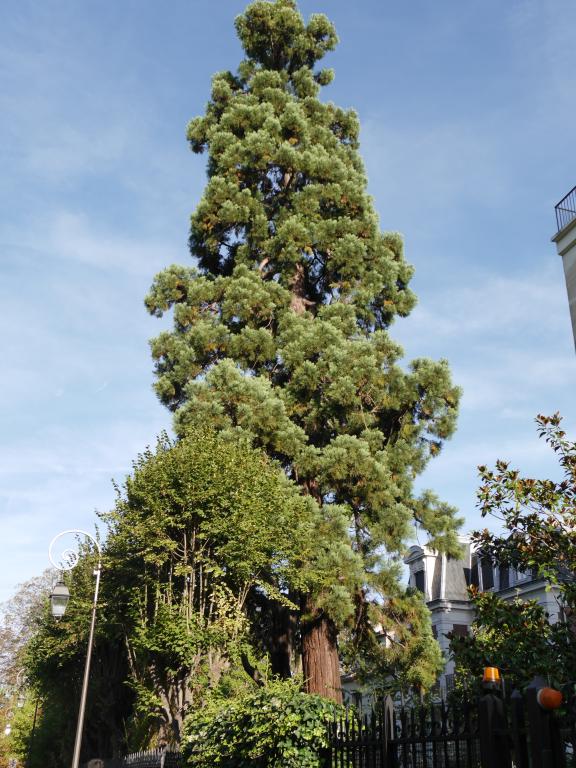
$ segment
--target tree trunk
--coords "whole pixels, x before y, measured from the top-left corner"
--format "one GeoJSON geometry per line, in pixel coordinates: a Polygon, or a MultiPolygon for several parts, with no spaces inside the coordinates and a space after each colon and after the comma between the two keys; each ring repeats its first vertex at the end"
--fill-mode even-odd
{"type": "Polygon", "coordinates": [[[307,692],[317,694],[341,704],[342,696],[339,661],[337,643],[337,630],[332,620],[321,612],[317,611],[311,603],[310,598],[304,598],[304,614],[308,616],[301,624],[303,673],[307,692]]]}

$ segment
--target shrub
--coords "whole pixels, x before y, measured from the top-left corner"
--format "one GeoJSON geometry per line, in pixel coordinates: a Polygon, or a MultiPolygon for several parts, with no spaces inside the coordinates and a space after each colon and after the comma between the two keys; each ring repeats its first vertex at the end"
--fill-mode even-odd
{"type": "Polygon", "coordinates": [[[211,768],[216,765],[222,768],[320,768],[319,751],[327,745],[327,726],[339,709],[336,704],[319,696],[302,693],[294,681],[273,681],[265,687],[242,694],[232,700],[216,700],[189,716],[186,722],[183,750],[189,767],[198,768],[211,768]]]}

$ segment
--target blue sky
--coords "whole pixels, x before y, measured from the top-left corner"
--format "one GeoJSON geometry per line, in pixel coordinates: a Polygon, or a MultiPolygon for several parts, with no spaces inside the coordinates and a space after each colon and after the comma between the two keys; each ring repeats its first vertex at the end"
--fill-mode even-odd
{"type": "MultiPolygon", "coordinates": [[[[232,24],[244,1],[61,0],[7,0],[0,29],[0,275],[2,370],[0,381],[0,529],[2,536],[0,600],[9,597],[16,584],[46,568],[48,542],[65,527],[94,527],[95,509],[107,510],[115,500],[110,478],[123,479],[134,457],[170,423],[170,415],[156,402],[147,340],[160,331],[161,322],[146,316],[142,300],[155,273],[172,262],[189,263],[187,244],[188,219],[204,187],[204,158],[191,155],[184,139],[187,120],[203,112],[213,72],[236,67],[241,55],[232,24]]],[[[337,78],[324,97],[359,110],[362,150],[382,227],[404,233],[408,260],[416,266],[417,310],[391,330],[408,356],[447,357],[464,394],[458,432],[420,482],[459,507],[470,528],[479,522],[475,508],[476,466],[502,456],[534,476],[555,473],[554,462],[536,436],[532,419],[539,412],[562,411],[568,431],[576,437],[574,395],[576,364],[561,264],[550,238],[554,231],[553,205],[576,183],[573,142],[576,114],[573,42],[576,14],[574,0],[415,0],[409,4],[367,0],[302,0],[302,13],[326,12],[336,24],[342,42],[329,59],[337,78]]]]}

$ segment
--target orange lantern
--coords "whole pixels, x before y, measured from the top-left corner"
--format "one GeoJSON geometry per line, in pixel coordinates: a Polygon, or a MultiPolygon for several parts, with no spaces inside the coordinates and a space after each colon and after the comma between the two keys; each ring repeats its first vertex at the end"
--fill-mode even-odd
{"type": "Polygon", "coordinates": [[[538,704],[545,710],[553,710],[559,708],[561,705],[563,700],[563,696],[561,692],[555,689],[548,687],[543,687],[538,690],[537,697],[538,704]]]}
{"type": "Polygon", "coordinates": [[[501,680],[500,672],[497,667],[485,667],[483,673],[483,683],[487,683],[500,684],[501,680]]]}

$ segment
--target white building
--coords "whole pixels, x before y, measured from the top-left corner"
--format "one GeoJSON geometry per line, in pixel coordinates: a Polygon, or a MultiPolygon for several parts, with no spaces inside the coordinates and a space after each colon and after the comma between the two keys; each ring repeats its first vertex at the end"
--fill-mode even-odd
{"type": "Polygon", "coordinates": [[[557,227],[557,232],[552,239],[556,244],[558,254],[562,257],[568,297],[573,334],[576,346],[576,186],[555,206],[557,227]]]}
{"type": "MultiPolygon", "coordinates": [[[[550,585],[543,578],[534,578],[532,574],[502,566],[496,567],[487,559],[481,557],[467,537],[459,537],[465,555],[460,560],[436,552],[425,546],[412,546],[405,561],[410,570],[409,583],[423,593],[431,614],[433,633],[447,659],[449,642],[446,636],[449,632],[459,635],[467,635],[474,618],[474,610],[468,594],[468,587],[474,585],[481,591],[493,591],[504,600],[512,600],[516,598],[536,600],[549,615],[549,619],[553,624],[558,620],[561,611],[558,588],[550,585]]],[[[453,662],[448,660],[440,682],[440,689],[449,690],[453,682],[453,662]]]]}
{"type": "MultiPolygon", "coordinates": [[[[481,591],[493,591],[503,600],[512,600],[518,597],[527,600],[536,600],[545,610],[552,624],[560,618],[561,610],[559,589],[540,578],[536,578],[530,573],[503,566],[495,566],[486,558],[482,558],[468,538],[461,535],[459,539],[463,552],[463,557],[459,559],[440,554],[426,546],[413,545],[404,561],[409,569],[409,585],[421,591],[431,614],[432,631],[440,646],[446,660],[446,665],[439,681],[440,694],[445,695],[453,686],[454,663],[449,658],[449,642],[447,635],[451,632],[457,635],[467,635],[474,620],[474,609],[467,587],[474,585],[481,591]]],[[[370,711],[374,703],[374,690],[369,680],[361,685],[353,674],[342,675],[342,688],[345,702],[354,704],[361,709],[370,711]]],[[[389,638],[383,635],[382,642],[390,642],[389,638]]]]}

